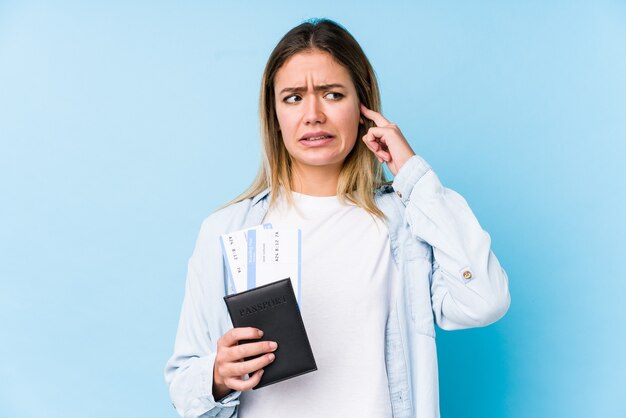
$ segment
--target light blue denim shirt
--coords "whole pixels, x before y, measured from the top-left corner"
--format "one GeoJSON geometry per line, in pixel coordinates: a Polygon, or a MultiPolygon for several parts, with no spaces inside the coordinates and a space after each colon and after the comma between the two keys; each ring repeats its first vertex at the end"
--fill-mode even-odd
{"type": "MultiPolygon", "coordinates": [[[[439,418],[438,378],[434,323],[446,330],[485,326],[501,318],[509,307],[510,299],[507,276],[490,248],[490,236],[481,227],[463,197],[442,185],[431,167],[420,156],[414,156],[402,167],[391,186],[383,187],[376,192],[376,204],[385,213],[390,239],[390,250],[400,272],[400,279],[385,331],[385,357],[393,418],[439,418]]],[[[218,237],[222,234],[260,224],[269,208],[269,189],[257,196],[217,211],[204,220],[192,255],[189,261],[185,293],[174,351],[165,368],[165,377],[175,409],[184,417],[236,417],[240,392],[235,391],[218,401],[212,397],[213,367],[218,339],[232,327],[223,299],[223,295],[235,292],[226,274],[218,237]]]]}

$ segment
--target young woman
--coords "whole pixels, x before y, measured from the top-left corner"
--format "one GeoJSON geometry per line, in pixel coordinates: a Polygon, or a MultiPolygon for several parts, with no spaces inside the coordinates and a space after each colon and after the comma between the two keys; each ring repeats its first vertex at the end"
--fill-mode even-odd
{"type": "Polygon", "coordinates": [[[463,197],[442,185],[431,167],[414,151],[397,127],[380,114],[379,92],[373,69],[357,42],[346,30],[328,19],[303,23],[287,33],[272,52],[263,75],[260,104],[263,148],[262,170],[248,191],[204,221],[188,269],[186,289],[174,352],[165,369],[173,404],[182,416],[241,417],[435,417],[439,416],[438,386],[434,323],[447,330],[484,326],[502,318],[510,303],[507,277],[490,248],[490,236],[481,228],[463,197]],[[267,341],[238,344],[241,340],[257,340],[263,330],[232,327],[222,296],[234,291],[225,271],[218,237],[222,234],[270,221],[274,228],[295,227],[302,229],[302,314],[319,370],[254,391],[266,366],[275,359],[276,344],[267,341]],[[386,183],[381,165],[385,163],[394,176],[393,183],[386,183]]]}

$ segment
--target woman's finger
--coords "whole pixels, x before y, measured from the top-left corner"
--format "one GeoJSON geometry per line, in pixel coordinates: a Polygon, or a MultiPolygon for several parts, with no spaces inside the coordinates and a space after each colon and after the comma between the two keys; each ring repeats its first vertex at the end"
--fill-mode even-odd
{"type": "Polygon", "coordinates": [[[379,143],[373,141],[369,142],[365,140],[366,145],[369,150],[372,151],[373,154],[380,159],[382,157],[386,157],[387,152],[383,149],[379,143]]]}
{"type": "Polygon", "coordinates": [[[238,377],[242,377],[263,368],[272,363],[275,359],[275,353],[269,353],[247,361],[230,362],[223,365],[220,370],[226,378],[238,377]]]}
{"type": "Polygon", "coordinates": [[[251,389],[256,386],[259,382],[265,370],[262,369],[255,372],[254,374],[250,375],[249,379],[235,378],[230,378],[225,381],[226,386],[232,389],[240,391],[245,391],[251,389]]]}
{"type": "Polygon", "coordinates": [[[369,148],[381,162],[384,161],[394,176],[398,173],[401,167],[415,154],[410,145],[398,127],[384,118],[381,114],[370,109],[361,104],[361,112],[364,117],[373,121],[376,126],[369,128],[363,139],[369,148]]]}
{"type": "Polygon", "coordinates": [[[396,125],[391,124],[384,127],[371,127],[368,131],[366,135],[371,136],[381,143],[386,143],[395,139],[400,141],[404,140],[396,125]]]}
{"type": "Polygon", "coordinates": [[[272,352],[277,349],[277,343],[273,341],[262,341],[250,343],[240,344],[226,349],[224,355],[226,361],[234,362],[239,361],[245,358],[257,356],[257,355],[272,352]]]}
{"type": "Polygon", "coordinates": [[[381,158],[385,161],[389,161],[391,158],[388,148],[383,138],[378,137],[371,132],[369,132],[362,138],[366,145],[380,160],[381,158]]]}
{"type": "Polygon", "coordinates": [[[365,135],[364,135],[362,139],[363,141],[370,150],[375,153],[376,152],[380,150],[381,146],[381,144],[371,135],[367,134],[365,135]]]}
{"type": "Polygon", "coordinates": [[[369,148],[372,152],[381,163],[389,158],[389,156],[387,152],[382,149],[378,143],[374,142],[367,144],[368,150],[369,148]]]}
{"type": "Polygon", "coordinates": [[[385,151],[381,151],[377,153],[376,152],[376,156],[383,160],[385,162],[390,162],[392,158],[391,159],[391,155],[387,152],[385,151]]]}
{"type": "Polygon", "coordinates": [[[388,125],[391,123],[379,113],[368,108],[362,104],[361,105],[360,109],[363,116],[364,116],[368,119],[373,121],[379,127],[388,125]]]}
{"type": "Polygon", "coordinates": [[[226,347],[230,347],[235,345],[241,340],[252,340],[261,338],[263,336],[263,332],[259,329],[251,327],[240,327],[238,328],[234,328],[226,332],[218,341],[218,346],[226,347]]]}

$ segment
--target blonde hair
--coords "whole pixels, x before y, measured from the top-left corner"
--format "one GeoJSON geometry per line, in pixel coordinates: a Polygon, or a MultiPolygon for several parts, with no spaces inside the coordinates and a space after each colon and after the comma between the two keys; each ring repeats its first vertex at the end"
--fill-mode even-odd
{"type": "MultiPolygon", "coordinates": [[[[333,21],[326,19],[316,19],[307,21],[289,31],[279,42],[270,55],[262,77],[260,99],[260,121],[262,144],[262,157],[261,166],[255,179],[247,190],[230,203],[235,203],[255,196],[271,186],[270,206],[275,203],[281,188],[285,191],[288,201],[292,203],[292,170],[291,159],[283,143],[276,114],[274,84],[276,74],[286,60],[298,53],[316,50],[327,52],[350,73],[360,102],[370,109],[379,112],[381,107],[378,85],[373,68],[360,46],[348,31],[333,21]]],[[[376,205],[374,199],[374,191],[387,181],[381,164],[360,138],[364,136],[372,123],[364,118],[364,123],[359,125],[356,143],[344,161],[340,174],[337,187],[337,196],[361,207],[373,215],[383,218],[383,213],[376,205]]]]}

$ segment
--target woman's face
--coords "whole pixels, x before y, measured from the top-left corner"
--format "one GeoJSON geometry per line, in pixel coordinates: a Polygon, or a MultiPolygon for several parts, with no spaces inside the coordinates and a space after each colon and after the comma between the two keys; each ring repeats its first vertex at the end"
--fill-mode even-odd
{"type": "Polygon", "coordinates": [[[355,87],[348,71],[333,59],[331,55],[322,51],[314,50],[296,54],[286,61],[276,74],[274,82],[274,88],[277,116],[284,144],[296,167],[304,168],[308,166],[340,168],[356,141],[360,116],[359,102],[355,87]]]}

